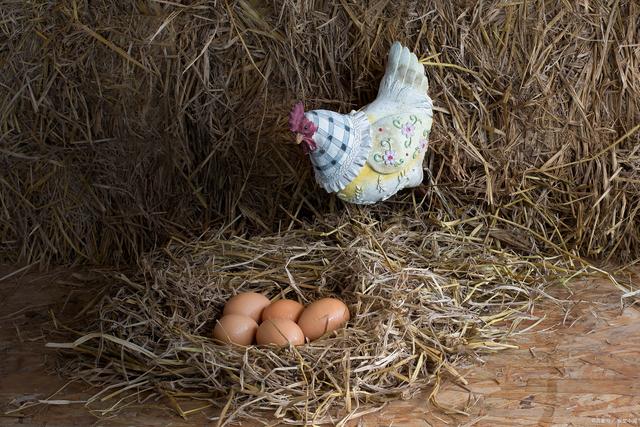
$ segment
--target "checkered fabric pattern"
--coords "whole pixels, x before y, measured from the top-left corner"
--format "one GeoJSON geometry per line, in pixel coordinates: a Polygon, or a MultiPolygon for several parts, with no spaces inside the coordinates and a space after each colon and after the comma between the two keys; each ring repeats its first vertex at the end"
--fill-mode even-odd
{"type": "Polygon", "coordinates": [[[318,148],[311,153],[310,157],[314,167],[317,181],[326,189],[333,192],[341,190],[354,178],[364,165],[371,145],[369,135],[368,122],[364,114],[360,113],[345,115],[326,110],[312,110],[304,115],[315,124],[317,128],[314,138],[318,148]]]}
{"type": "Polygon", "coordinates": [[[317,181],[327,191],[334,192],[342,190],[357,174],[362,168],[367,160],[368,153],[371,147],[371,140],[369,134],[369,123],[364,113],[341,114],[326,110],[314,110],[305,113],[305,117],[313,122],[316,126],[317,130],[313,137],[317,147],[310,155],[317,181]]]}
{"type": "Polygon", "coordinates": [[[318,147],[318,153],[312,157],[312,161],[316,170],[321,171],[327,170],[342,161],[347,151],[347,143],[349,139],[351,131],[350,121],[344,116],[332,112],[318,111],[311,111],[312,120],[317,127],[317,135],[327,142],[318,147]]]}

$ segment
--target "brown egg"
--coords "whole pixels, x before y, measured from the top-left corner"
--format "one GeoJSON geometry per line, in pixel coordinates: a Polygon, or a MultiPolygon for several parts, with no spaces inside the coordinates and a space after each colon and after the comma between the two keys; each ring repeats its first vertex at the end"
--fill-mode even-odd
{"type": "Polygon", "coordinates": [[[314,340],[320,337],[326,333],[337,329],[346,323],[350,318],[348,307],[342,301],[332,298],[324,298],[313,303],[305,309],[298,320],[298,324],[306,337],[310,340],[314,340]]]}
{"type": "Polygon", "coordinates": [[[266,307],[262,313],[262,321],[273,319],[288,319],[297,322],[304,309],[303,305],[296,301],[287,299],[283,299],[275,302],[266,307]]]}
{"type": "Polygon", "coordinates": [[[219,320],[216,323],[213,334],[214,338],[229,343],[246,346],[252,344],[258,327],[258,325],[255,320],[250,317],[236,314],[230,314],[224,316],[219,320]]]}
{"type": "Polygon", "coordinates": [[[304,344],[304,334],[298,325],[293,321],[289,319],[271,319],[263,322],[259,327],[256,334],[256,340],[259,345],[267,345],[271,344],[280,345],[288,345],[288,343],[295,345],[300,345],[304,344]]]}
{"type": "Polygon", "coordinates": [[[247,316],[253,318],[256,322],[260,321],[262,310],[270,304],[270,300],[262,294],[254,293],[241,293],[231,298],[226,304],[223,310],[223,316],[230,314],[237,314],[247,316]]]}

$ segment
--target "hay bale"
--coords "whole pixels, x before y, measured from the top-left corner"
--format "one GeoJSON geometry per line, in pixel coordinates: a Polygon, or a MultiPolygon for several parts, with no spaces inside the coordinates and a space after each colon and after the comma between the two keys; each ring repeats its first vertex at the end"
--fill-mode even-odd
{"type": "MultiPolygon", "coordinates": [[[[75,7],[76,2],[35,2],[5,1],[0,12],[5,32],[2,49],[5,53],[2,76],[2,154],[0,161],[3,173],[0,185],[4,207],[0,225],[4,248],[12,260],[37,261],[41,263],[83,261],[102,263],[134,259],[139,252],[167,234],[159,224],[181,214],[184,198],[175,191],[185,183],[179,175],[181,164],[188,163],[188,151],[178,146],[185,138],[179,136],[180,121],[167,120],[180,106],[162,89],[163,79],[153,62],[171,52],[145,42],[148,26],[160,24],[160,19],[119,2],[90,7],[86,4],[75,7]],[[141,64],[134,57],[149,58],[141,64]],[[166,208],[174,203],[171,214],[166,208]]],[[[171,67],[168,60],[162,66],[171,67]]]]}
{"type": "Polygon", "coordinates": [[[636,2],[575,4],[570,2],[454,2],[346,3],[333,0],[317,6],[306,2],[200,1],[187,4],[156,2],[29,2],[6,0],[1,10],[3,71],[0,75],[1,199],[0,229],[4,258],[13,261],[127,263],[171,234],[232,223],[235,233],[262,233],[276,230],[290,222],[337,211],[342,205],[315,187],[305,157],[287,142],[286,113],[294,99],[303,98],[309,106],[347,111],[374,99],[390,42],[398,38],[423,56],[437,112],[428,164],[435,183],[455,201],[454,211],[471,205],[495,219],[493,237],[498,238],[512,228],[536,231],[546,250],[574,251],[586,256],[631,259],[638,256],[640,201],[639,8],[636,2]]]}

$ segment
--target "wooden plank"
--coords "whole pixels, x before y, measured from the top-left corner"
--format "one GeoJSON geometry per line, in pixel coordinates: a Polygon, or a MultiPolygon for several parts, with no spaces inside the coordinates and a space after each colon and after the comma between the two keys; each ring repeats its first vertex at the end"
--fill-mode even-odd
{"type": "Polygon", "coordinates": [[[619,293],[607,282],[575,282],[571,287],[572,295],[555,294],[566,297],[574,303],[567,317],[558,307],[548,303],[542,306],[549,318],[538,327],[539,332],[518,337],[516,341],[521,348],[488,356],[482,366],[475,365],[462,371],[469,383],[467,392],[451,384],[444,387],[438,398],[444,405],[463,409],[472,415],[468,417],[438,414],[427,408],[421,411],[415,410],[424,404],[419,399],[390,405],[384,412],[368,419],[366,425],[388,425],[392,420],[398,425],[459,425],[492,426],[559,425],[589,426],[594,425],[640,425],[640,312],[635,306],[620,310],[619,293]]]}
{"type": "MultiPolygon", "coordinates": [[[[537,327],[537,333],[514,336],[514,342],[521,348],[484,356],[482,361],[460,369],[469,382],[466,390],[450,382],[443,385],[437,401],[443,406],[467,412],[470,416],[448,413],[427,402],[426,396],[391,403],[379,412],[368,415],[349,424],[355,426],[422,426],[459,425],[492,426],[583,425],[589,426],[640,425],[640,310],[633,306],[621,309],[619,292],[606,281],[580,281],[572,284],[568,290],[554,290],[553,295],[570,301],[568,313],[550,302],[544,302],[536,312],[548,318],[537,327]]],[[[58,270],[53,272],[18,275],[0,284],[0,354],[4,363],[0,364],[0,409],[4,412],[15,407],[15,402],[47,398],[66,383],[54,374],[55,356],[44,347],[43,327],[50,321],[48,310],[71,317],[100,289],[80,276],[73,276],[73,271],[58,270]]],[[[41,406],[26,414],[14,413],[0,417],[0,425],[43,426],[83,426],[95,423],[97,418],[79,405],[41,406]]],[[[211,413],[195,416],[185,422],[160,402],[153,407],[131,407],[115,418],[99,421],[100,426],[183,426],[206,423],[211,413]]],[[[59,398],[81,401],[88,396],[89,387],[73,384],[60,393],[59,398]]],[[[0,268],[0,278],[11,270],[0,268]]]]}

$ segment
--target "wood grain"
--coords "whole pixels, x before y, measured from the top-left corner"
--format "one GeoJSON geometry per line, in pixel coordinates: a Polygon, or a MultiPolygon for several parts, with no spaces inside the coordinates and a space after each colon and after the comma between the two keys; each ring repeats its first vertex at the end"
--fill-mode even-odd
{"type": "MultiPolygon", "coordinates": [[[[486,356],[461,370],[469,383],[465,388],[450,382],[443,384],[437,401],[441,406],[468,413],[463,415],[435,407],[424,395],[411,400],[392,402],[380,410],[351,422],[352,426],[438,426],[447,425],[502,426],[619,426],[640,425],[640,312],[636,306],[622,308],[619,291],[606,281],[575,281],[566,289],[555,289],[552,295],[570,302],[563,307],[547,302],[540,305],[535,314],[547,318],[535,327],[536,333],[513,336],[519,348],[486,356]]],[[[16,408],[16,403],[28,400],[46,399],[66,384],[65,380],[55,375],[55,355],[44,348],[44,328],[50,320],[49,309],[67,319],[75,316],[86,301],[95,296],[101,287],[86,280],[87,272],[57,270],[52,272],[18,275],[0,283],[0,352],[4,363],[0,364],[0,408],[3,413],[16,408]]],[[[168,426],[211,425],[206,413],[184,420],[160,402],[152,406],[131,407],[114,419],[98,419],[81,405],[42,405],[24,413],[11,412],[0,417],[0,425],[41,426],[80,426],[96,424],[106,426],[168,426]]],[[[53,399],[82,400],[92,391],[87,386],[72,383],[53,399]]],[[[12,269],[0,267],[0,278],[12,269]]]]}

